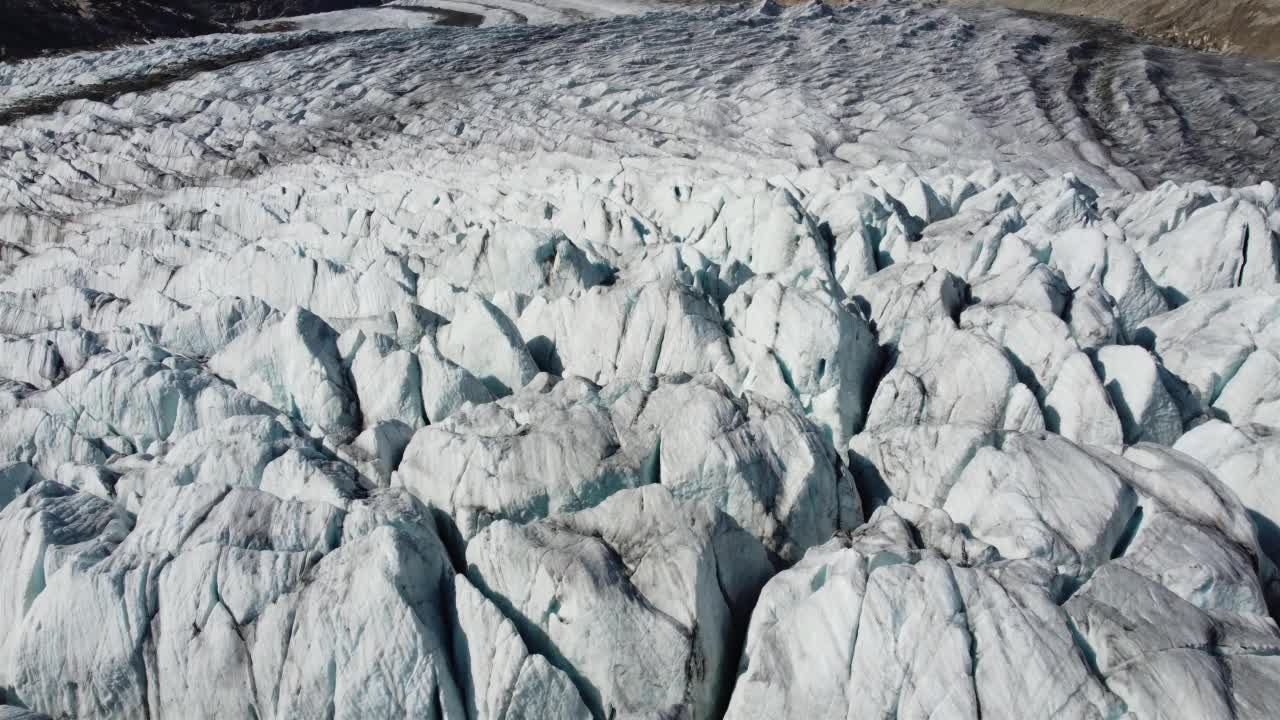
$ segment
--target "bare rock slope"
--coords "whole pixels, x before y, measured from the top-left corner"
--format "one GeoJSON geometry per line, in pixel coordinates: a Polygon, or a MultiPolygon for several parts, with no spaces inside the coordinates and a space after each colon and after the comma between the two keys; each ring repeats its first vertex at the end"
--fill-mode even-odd
{"type": "Polygon", "coordinates": [[[997,4],[1001,6],[1035,11],[1111,19],[1162,38],[1201,49],[1243,53],[1269,59],[1280,58],[1280,2],[1273,0],[1059,0],[952,0],[955,4],[966,5],[997,4]]]}

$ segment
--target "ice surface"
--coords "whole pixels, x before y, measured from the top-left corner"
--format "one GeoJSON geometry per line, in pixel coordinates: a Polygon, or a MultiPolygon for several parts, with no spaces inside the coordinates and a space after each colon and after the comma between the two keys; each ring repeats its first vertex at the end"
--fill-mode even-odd
{"type": "Polygon", "coordinates": [[[36,59],[0,69],[0,717],[410,717],[443,718],[1274,717],[1280,714],[1280,508],[1274,474],[1280,454],[1280,168],[1280,71],[1275,66],[1152,47],[1108,29],[995,10],[956,10],[906,2],[678,9],[624,0],[403,0],[394,7],[305,19],[328,31],[224,35],[36,59]],[[369,19],[435,20],[430,8],[480,15],[481,26],[368,29],[369,19]]]}

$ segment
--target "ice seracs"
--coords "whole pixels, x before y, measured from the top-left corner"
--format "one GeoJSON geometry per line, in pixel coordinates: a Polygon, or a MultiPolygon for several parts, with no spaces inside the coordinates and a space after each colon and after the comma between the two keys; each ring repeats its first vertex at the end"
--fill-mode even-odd
{"type": "Polygon", "coordinates": [[[681,713],[694,717],[714,716],[732,680],[740,629],[756,592],[773,569],[764,548],[724,515],[704,503],[679,505],[665,488],[652,486],[619,492],[594,509],[522,526],[500,520],[472,541],[467,551],[468,577],[510,614],[526,637],[574,680],[595,717],[681,713]]]}
{"type": "Polygon", "coordinates": [[[1007,717],[1063,711],[1085,717],[1102,717],[1123,711],[1123,705],[1092,673],[1073,640],[1071,623],[1042,584],[1035,565],[1020,567],[1019,561],[992,564],[993,554],[948,556],[946,537],[955,527],[939,527],[943,547],[935,550],[930,526],[920,529],[886,506],[881,508],[862,529],[811,550],[801,562],[776,576],[765,588],[753,614],[738,681],[726,718],[806,717],[856,717],[867,712],[942,714],[952,717],[1007,717]]]}
{"type": "Polygon", "coordinates": [[[1095,365],[1124,431],[1124,441],[1129,444],[1145,441],[1171,446],[1182,434],[1183,427],[1182,416],[1183,410],[1165,385],[1167,373],[1144,348],[1133,346],[1108,345],[1098,349],[1094,357],[1095,365]]]}
{"type": "Polygon", "coordinates": [[[359,405],[347,370],[339,353],[337,333],[319,317],[304,309],[295,308],[275,323],[257,332],[240,336],[209,359],[209,369],[233,383],[240,389],[263,400],[309,427],[314,425],[327,435],[352,436],[360,429],[359,405]]]}
{"type": "MultiPolygon", "coordinates": [[[[31,634],[12,635],[6,676],[24,702],[79,716],[112,716],[125,707],[163,717],[288,716],[330,706],[341,717],[365,711],[381,714],[414,708],[425,717],[461,717],[466,713],[457,673],[471,673],[470,655],[450,637],[463,628],[479,635],[500,633],[509,623],[480,599],[460,593],[459,612],[481,613],[481,619],[457,624],[454,607],[453,572],[443,547],[435,538],[426,509],[408,496],[379,495],[352,506],[347,513],[328,505],[283,501],[256,490],[197,485],[165,492],[163,511],[143,512],[124,546],[94,567],[92,555],[68,558],[64,568],[28,592],[35,600],[17,608],[33,619],[31,634]],[[44,671],[52,663],[70,669],[70,676],[44,671]],[[78,684],[80,669],[101,680],[78,684]],[[89,655],[78,651],[86,641],[97,650],[89,655]],[[347,669],[335,677],[327,669],[337,665],[347,669]],[[210,682],[210,667],[219,668],[218,681],[210,682]]],[[[530,681],[555,686],[558,675],[547,667],[530,681]]],[[[87,537],[119,538],[100,525],[83,527],[87,537]]],[[[519,701],[535,708],[551,699],[541,694],[519,701]]],[[[565,707],[575,698],[562,679],[565,707]]],[[[523,651],[518,638],[507,641],[509,651],[523,651]]],[[[63,490],[61,496],[73,501],[83,496],[63,490]]]]}
{"type": "Polygon", "coordinates": [[[1274,67],[1153,47],[1103,28],[1008,13],[897,2],[706,8],[635,15],[636,3],[439,2],[506,27],[222,36],[34,60],[0,67],[0,680],[0,717],[416,717],[458,719],[662,717],[1277,717],[1280,520],[1272,470],[1280,460],[1280,264],[1279,148],[1264,128],[1280,110],[1274,67]]]}
{"type": "Polygon", "coordinates": [[[441,423],[416,432],[392,480],[450,516],[463,539],[469,539],[497,519],[523,522],[593,507],[620,490],[659,483],[679,500],[705,500],[721,509],[776,554],[792,559],[839,528],[854,527],[861,519],[860,500],[849,473],[816,426],[788,407],[756,396],[738,397],[715,376],[642,377],[599,387],[580,379],[555,380],[545,374],[512,397],[460,411],[441,423]]]}
{"type": "MultiPolygon", "coordinates": [[[[1097,548],[1087,569],[1076,551],[1069,552],[1081,574],[1065,578],[1059,554],[1089,521],[1081,516],[1064,532],[1031,529],[1048,518],[1029,521],[1014,508],[990,516],[1008,517],[1008,528],[1052,543],[1030,554],[961,504],[948,503],[950,514],[891,498],[861,529],[810,550],[802,561],[771,579],[756,607],[728,717],[855,716],[881,706],[965,717],[1019,717],[1031,707],[1033,713],[1069,712],[1085,717],[1164,713],[1157,687],[1169,676],[1192,682],[1185,701],[1209,713],[1230,705],[1249,717],[1265,717],[1277,704],[1265,686],[1275,669],[1271,657],[1277,628],[1263,607],[1253,530],[1238,500],[1203,468],[1184,456],[1142,445],[1120,457],[1103,450],[1074,450],[1082,463],[1096,463],[1094,472],[1075,472],[1075,478],[1104,477],[1126,498],[1109,517],[1128,518],[1083,544],[1097,548]],[[1237,667],[1245,672],[1243,685],[1223,682],[1237,667]],[[1169,639],[1170,628],[1189,633],[1197,639],[1169,639]],[[957,525],[952,517],[973,518],[957,525]]],[[[1029,438],[1010,437],[1000,454],[1017,453],[1028,460],[1054,447],[1029,438]]],[[[1088,506],[1107,508],[1106,494],[1092,493],[1088,506]]],[[[965,469],[989,467],[980,450],[965,469]]]]}
{"type": "Polygon", "coordinates": [[[1073,626],[1092,650],[1099,676],[1124,702],[1126,709],[1136,715],[1158,714],[1171,699],[1188,713],[1210,716],[1228,711],[1247,717],[1266,717],[1278,708],[1276,697],[1266,688],[1280,670],[1274,655],[1278,640],[1274,620],[1254,615],[1239,615],[1229,612],[1206,612],[1178,598],[1158,584],[1142,578],[1113,564],[1103,569],[1065,605],[1073,626]]]}

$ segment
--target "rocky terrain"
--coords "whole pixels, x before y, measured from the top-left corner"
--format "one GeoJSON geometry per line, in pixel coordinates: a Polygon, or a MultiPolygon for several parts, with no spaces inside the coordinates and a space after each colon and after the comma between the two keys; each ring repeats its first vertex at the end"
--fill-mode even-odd
{"type": "Polygon", "coordinates": [[[996,5],[1043,12],[1111,19],[1164,40],[1207,50],[1241,53],[1274,60],[1280,58],[1280,0],[947,0],[955,4],[968,5],[996,5]]]}
{"type": "Polygon", "coordinates": [[[1280,190],[1280,66],[1142,44],[1131,36],[1014,12],[877,1],[849,7],[757,5],[674,10],[629,3],[433,0],[431,7],[479,16],[480,27],[371,30],[364,15],[325,17],[306,31],[214,35],[0,65],[0,718],[863,718],[1272,718],[1280,716],[1280,493],[1280,190]]]}

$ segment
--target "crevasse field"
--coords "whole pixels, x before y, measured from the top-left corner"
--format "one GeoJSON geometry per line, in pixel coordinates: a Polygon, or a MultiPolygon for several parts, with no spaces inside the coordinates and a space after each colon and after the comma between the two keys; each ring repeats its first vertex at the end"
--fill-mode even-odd
{"type": "Polygon", "coordinates": [[[0,718],[508,719],[1280,718],[1280,349],[1280,65],[1147,45],[1114,27],[1021,14],[878,0],[847,6],[674,7],[629,3],[434,0],[416,10],[367,8],[294,20],[301,31],[214,35],[0,65],[0,718]],[[478,27],[439,27],[434,9],[466,14],[478,27]]]}

